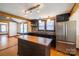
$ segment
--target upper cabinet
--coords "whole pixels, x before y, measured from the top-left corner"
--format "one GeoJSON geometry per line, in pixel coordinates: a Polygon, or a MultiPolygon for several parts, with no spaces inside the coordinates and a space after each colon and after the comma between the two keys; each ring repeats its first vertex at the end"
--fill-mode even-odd
{"type": "Polygon", "coordinates": [[[68,21],[70,16],[70,13],[63,13],[65,14],[61,14],[56,16],[56,20],[57,22],[61,22],[68,21]]]}
{"type": "Polygon", "coordinates": [[[38,21],[36,20],[32,20],[30,21],[31,23],[31,30],[32,32],[37,31],[38,31],[38,21]]]}

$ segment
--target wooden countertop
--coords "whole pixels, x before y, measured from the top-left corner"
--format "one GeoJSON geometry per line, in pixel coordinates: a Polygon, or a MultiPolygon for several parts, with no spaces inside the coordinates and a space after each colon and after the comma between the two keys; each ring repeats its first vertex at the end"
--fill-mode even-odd
{"type": "Polygon", "coordinates": [[[28,33],[33,33],[45,35],[55,35],[55,32],[48,32],[40,31],[36,31],[34,32],[30,32],[28,33]]]}
{"type": "Polygon", "coordinates": [[[35,43],[40,44],[46,46],[48,46],[51,42],[53,39],[42,37],[35,36],[27,35],[21,35],[17,38],[29,41],[35,43]]]}

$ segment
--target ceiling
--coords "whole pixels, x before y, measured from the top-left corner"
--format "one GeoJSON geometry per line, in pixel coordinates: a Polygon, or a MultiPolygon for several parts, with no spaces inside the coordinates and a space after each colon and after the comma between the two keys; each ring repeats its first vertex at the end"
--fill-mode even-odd
{"type": "Polygon", "coordinates": [[[13,18],[8,18],[4,16],[0,16],[0,20],[7,21],[5,20],[10,21],[14,21],[18,23],[26,22],[28,21],[24,20],[13,18]]]}
{"type": "Polygon", "coordinates": [[[12,18],[12,20],[19,23],[26,22],[28,22],[26,20],[16,19],[17,18],[12,18]],[[19,21],[18,22],[18,20],[19,20],[19,21]]]}
{"type": "Polygon", "coordinates": [[[34,5],[34,3],[0,3],[0,11],[6,12],[11,14],[23,17],[31,19],[36,19],[43,18],[47,18],[49,16],[55,16],[59,14],[70,12],[74,4],[75,3],[43,3],[43,4],[42,8],[39,9],[39,13],[36,12],[36,11],[31,14],[27,14],[25,17],[25,14],[24,10],[26,10],[34,5]]]}

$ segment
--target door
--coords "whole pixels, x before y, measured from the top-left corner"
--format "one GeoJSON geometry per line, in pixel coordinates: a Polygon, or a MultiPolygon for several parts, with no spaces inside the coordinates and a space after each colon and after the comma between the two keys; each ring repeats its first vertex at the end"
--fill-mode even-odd
{"type": "Polygon", "coordinates": [[[28,31],[28,27],[27,23],[22,23],[18,26],[20,26],[20,33],[27,33],[28,31]]]}
{"type": "Polygon", "coordinates": [[[22,23],[18,26],[20,26],[20,33],[23,33],[24,32],[23,27],[23,23],[22,23]]]}
{"type": "Polygon", "coordinates": [[[65,41],[65,26],[66,22],[58,22],[56,25],[56,39],[57,41],[62,40],[60,41],[65,41]]]}
{"type": "Polygon", "coordinates": [[[28,27],[27,24],[24,24],[24,29],[23,29],[25,34],[26,32],[27,34],[28,29],[27,31],[28,27]]]}
{"type": "Polygon", "coordinates": [[[76,22],[74,21],[71,21],[67,22],[67,34],[66,37],[67,35],[66,40],[67,41],[71,42],[76,43],[76,22]]]}
{"type": "Polygon", "coordinates": [[[71,55],[76,55],[76,21],[68,21],[66,25],[66,41],[65,46],[66,44],[65,49],[66,53],[67,53],[71,55]]]}

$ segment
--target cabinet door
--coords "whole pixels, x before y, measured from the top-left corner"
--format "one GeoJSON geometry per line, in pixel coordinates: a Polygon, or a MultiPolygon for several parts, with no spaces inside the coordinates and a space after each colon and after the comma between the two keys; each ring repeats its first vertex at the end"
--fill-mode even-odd
{"type": "Polygon", "coordinates": [[[60,40],[64,41],[65,39],[65,26],[66,22],[58,22],[56,25],[56,37],[57,41],[60,40]]]}
{"type": "Polygon", "coordinates": [[[67,22],[67,30],[66,35],[67,33],[66,37],[66,41],[74,42],[75,44],[76,40],[76,22],[74,21],[71,21],[67,22]]]}

